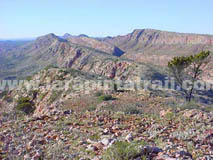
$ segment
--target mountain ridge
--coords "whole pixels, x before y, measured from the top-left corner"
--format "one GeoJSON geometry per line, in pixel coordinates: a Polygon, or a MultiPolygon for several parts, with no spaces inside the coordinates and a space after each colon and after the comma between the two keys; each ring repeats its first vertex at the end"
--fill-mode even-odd
{"type": "MultiPolygon", "coordinates": [[[[202,50],[208,50],[213,51],[213,35],[202,35],[171,32],[167,32],[153,29],[136,29],[132,32],[122,36],[99,38],[93,38],[86,35],[73,36],[70,34],[65,34],[66,38],[50,33],[46,35],[38,37],[37,39],[20,45],[12,46],[11,45],[7,46],[0,44],[1,60],[1,69],[0,74],[1,78],[10,76],[19,75],[25,76],[31,74],[44,68],[48,65],[57,64],[61,67],[68,66],[73,66],[82,68],[82,64],[86,64],[95,63],[95,60],[102,61],[106,58],[111,59],[126,59],[138,63],[145,63],[154,64],[160,66],[165,66],[170,59],[175,56],[194,54],[202,50]],[[79,56],[79,50],[83,51],[79,56]],[[189,42],[193,42],[196,44],[189,44],[189,42]],[[194,42],[203,42],[197,44],[194,42]],[[76,65],[67,65],[72,63],[76,65]]],[[[212,67],[209,67],[211,73],[212,67]]],[[[86,71],[90,71],[88,67],[86,71]]],[[[212,62],[210,66],[213,66],[212,62]]]]}

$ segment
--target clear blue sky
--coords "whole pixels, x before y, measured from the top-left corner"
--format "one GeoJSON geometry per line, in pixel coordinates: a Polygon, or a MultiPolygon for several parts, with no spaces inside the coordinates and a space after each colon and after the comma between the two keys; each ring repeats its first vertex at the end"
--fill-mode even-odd
{"type": "Polygon", "coordinates": [[[10,39],[17,38],[35,37],[49,33],[54,33],[58,35],[61,35],[67,32],[74,35],[83,34],[87,34],[91,36],[107,36],[122,35],[130,32],[134,29],[150,28],[164,30],[181,32],[200,33],[213,34],[213,0],[0,0],[0,38],[10,39]]]}

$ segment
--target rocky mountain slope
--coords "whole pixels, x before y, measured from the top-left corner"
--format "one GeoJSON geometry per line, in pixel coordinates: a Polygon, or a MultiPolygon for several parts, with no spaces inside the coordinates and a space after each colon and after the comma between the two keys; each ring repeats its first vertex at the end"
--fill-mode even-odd
{"type": "MultiPolygon", "coordinates": [[[[179,33],[163,31],[150,29],[138,29],[133,31],[133,32],[123,36],[110,37],[104,38],[100,41],[103,41],[114,45],[118,47],[126,53],[122,56],[138,62],[150,63],[162,66],[166,66],[169,60],[176,56],[190,55],[198,53],[203,50],[208,50],[213,51],[213,37],[212,35],[179,33]]],[[[212,71],[213,67],[213,59],[205,69],[208,72],[203,76],[205,80],[209,80],[213,78],[213,73],[212,71]]]]}
{"type": "Polygon", "coordinates": [[[201,50],[213,50],[213,36],[211,35],[188,34],[182,33],[169,32],[157,30],[149,29],[138,29],[133,31],[133,32],[123,36],[110,37],[104,38],[103,37],[102,41],[115,45],[127,53],[123,56],[125,56],[130,58],[136,56],[138,56],[138,53],[142,58],[144,54],[153,54],[157,55],[164,54],[171,54],[175,55],[190,54],[199,52],[201,50]]]}

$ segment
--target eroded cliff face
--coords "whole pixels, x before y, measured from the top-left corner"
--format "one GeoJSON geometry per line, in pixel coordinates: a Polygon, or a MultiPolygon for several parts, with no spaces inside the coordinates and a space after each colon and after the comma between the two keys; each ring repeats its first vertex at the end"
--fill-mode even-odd
{"type": "Polygon", "coordinates": [[[138,74],[136,73],[139,72],[139,67],[137,67],[136,63],[125,60],[121,60],[115,57],[107,57],[109,56],[105,54],[95,53],[90,51],[84,48],[69,48],[65,53],[65,54],[59,57],[58,58],[58,63],[62,66],[68,68],[73,68],[89,73],[91,73],[102,76],[112,79],[119,79],[123,80],[132,79],[137,78],[135,77],[130,75],[138,74]]]}
{"type": "MultiPolygon", "coordinates": [[[[135,30],[131,33],[123,36],[111,37],[105,38],[101,40],[103,41],[115,45],[125,51],[125,53],[122,57],[130,59],[136,62],[141,62],[159,65],[160,66],[167,66],[169,59],[170,61],[173,57],[180,56],[184,56],[198,53],[204,50],[208,50],[213,51],[213,35],[189,34],[179,33],[162,31],[150,29],[146,29],[140,30],[135,30]]],[[[211,58],[209,65],[205,68],[205,72],[203,76],[203,80],[208,80],[213,78],[212,71],[213,61],[211,58]]]]}
{"type": "Polygon", "coordinates": [[[139,30],[134,30],[133,32],[123,36],[111,37],[105,38],[101,40],[103,41],[112,44],[116,45],[117,46],[125,51],[127,51],[130,49],[136,49],[141,50],[145,47],[151,45],[199,45],[212,46],[213,44],[213,36],[211,35],[191,34],[179,33],[162,31],[150,29],[141,29],[143,30],[137,29],[139,30]]]}
{"type": "Polygon", "coordinates": [[[188,55],[197,53],[203,50],[208,50],[213,51],[213,36],[211,35],[188,34],[169,32],[150,29],[145,29],[143,30],[135,30],[131,33],[123,36],[111,37],[102,39],[102,41],[112,44],[120,48],[124,51],[123,57],[139,62],[146,62],[150,63],[152,62],[158,65],[165,65],[172,57],[177,56],[188,55]]]}

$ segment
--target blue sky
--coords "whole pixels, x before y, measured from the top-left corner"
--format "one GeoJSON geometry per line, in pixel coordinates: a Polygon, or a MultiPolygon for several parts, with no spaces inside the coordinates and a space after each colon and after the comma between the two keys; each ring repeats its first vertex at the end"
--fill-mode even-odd
{"type": "Polygon", "coordinates": [[[164,30],[180,32],[200,33],[213,34],[213,0],[0,0],[0,39],[5,38],[3,39],[26,38],[35,37],[49,33],[54,33],[58,35],[62,35],[67,32],[74,35],[85,34],[92,36],[109,36],[122,35],[130,32],[134,29],[150,28],[164,30]]]}

